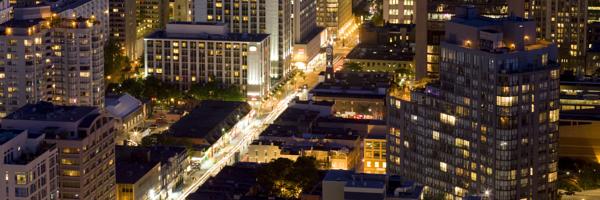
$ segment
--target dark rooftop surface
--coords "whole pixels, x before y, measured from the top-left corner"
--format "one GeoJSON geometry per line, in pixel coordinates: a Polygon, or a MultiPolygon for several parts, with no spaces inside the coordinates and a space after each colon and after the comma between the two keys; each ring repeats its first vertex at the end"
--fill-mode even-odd
{"type": "Polygon", "coordinates": [[[88,115],[97,111],[97,108],[88,106],[60,106],[47,102],[40,102],[36,104],[28,104],[22,107],[5,117],[5,119],[16,120],[28,120],[45,121],[68,122],[74,122],[78,121],[82,119],[88,115]]]}
{"type": "Polygon", "coordinates": [[[371,45],[358,45],[347,55],[346,59],[354,59],[371,60],[394,61],[405,61],[409,62],[413,60],[414,54],[410,52],[405,52],[406,50],[402,48],[388,46],[378,45],[375,46],[371,45]]]}
{"type": "Polygon", "coordinates": [[[54,13],[59,13],[67,10],[76,8],[91,1],[92,0],[57,0],[59,1],[47,2],[47,4],[51,5],[51,8],[54,13]]]}
{"type": "Polygon", "coordinates": [[[365,99],[383,99],[387,96],[384,94],[361,94],[342,92],[312,92],[310,93],[317,97],[341,97],[346,98],[365,99]]]}
{"type": "Polygon", "coordinates": [[[360,136],[359,132],[348,128],[340,128],[320,127],[314,127],[311,133],[307,133],[303,134],[303,138],[310,139],[331,139],[350,140],[354,140],[358,139],[360,136]]]}
{"type": "Polygon", "coordinates": [[[352,90],[369,90],[367,91],[375,90],[379,88],[389,88],[391,84],[391,78],[388,73],[372,72],[336,72],[334,81],[330,82],[322,82],[317,85],[312,91],[333,90],[341,91],[352,90]]]}
{"type": "Polygon", "coordinates": [[[239,114],[239,118],[234,121],[231,121],[230,124],[235,124],[240,119],[250,112],[250,106],[245,102],[223,101],[203,101],[187,115],[183,117],[169,128],[169,133],[174,136],[179,137],[203,138],[222,122],[226,120],[239,109],[241,111],[239,114]]]}
{"type": "Polygon", "coordinates": [[[232,166],[227,166],[220,171],[216,176],[209,179],[197,190],[186,198],[188,200],[232,200],[234,196],[245,197],[241,199],[246,199],[246,196],[252,196],[252,189],[256,187],[257,181],[257,176],[259,164],[249,163],[238,163],[232,166]]]}
{"type": "MultiPolygon", "coordinates": [[[[22,28],[26,28],[31,27],[37,25],[42,21],[45,21],[42,19],[36,19],[26,20],[12,19],[10,20],[5,22],[0,25],[0,27],[22,28]]],[[[3,32],[2,34],[4,34],[3,32]]]]}
{"type": "Polygon", "coordinates": [[[290,122],[295,122],[299,123],[306,122],[310,122],[314,121],[318,118],[319,112],[295,108],[287,108],[275,121],[275,123],[290,122]]]}
{"type": "Polygon", "coordinates": [[[298,100],[298,98],[296,98],[294,102],[296,104],[310,105],[321,106],[328,106],[330,107],[334,105],[336,103],[333,101],[311,101],[313,100],[306,101],[298,100]]]}
{"type": "Polygon", "coordinates": [[[208,34],[202,33],[191,35],[187,34],[168,33],[163,30],[159,30],[145,37],[145,39],[187,39],[202,40],[225,41],[251,42],[260,42],[268,38],[270,36],[267,34],[259,34],[237,33],[229,33],[225,35],[215,34],[208,34]]]}
{"type": "Polygon", "coordinates": [[[560,120],[575,120],[594,121],[600,121],[600,109],[583,109],[581,110],[560,111],[560,120]]]}
{"type": "Polygon", "coordinates": [[[128,183],[132,184],[136,182],[155,166],[159,163],[164,162],[168,162],[169,159],[179,154],[185,153],[186,149],[182,147],[165,147],[161,146],[145,147],[123,146],[115,146],[116,168],[116,179],[117,183],[128,183]]]}
{"type": "Polygon", "coordinates": [[[297,136],[301,135],[301,133],[298,128],[297,126],[289,125],[284,125],[270,124],[261,134],[261,136],[275,136],[280,137],[278,136],[287,137],[297,136]]]}
{"type": "Polygon", "coordinates": [[[326,123],[342,123],[361,124],[382,125],[386,126],[386,122],[384,120],[366,119],[354,119],[350,118],[332,117],[328,117],[324,118],[319,118],[318,122],[321,123],[321,122],[326,123]]]}
{"type": "Polygon", "coordinates": [[[11,129],[0,129],[0,145],[1,145],[11,140],[15,137],[24,132],[23,130],[11,129]]]}

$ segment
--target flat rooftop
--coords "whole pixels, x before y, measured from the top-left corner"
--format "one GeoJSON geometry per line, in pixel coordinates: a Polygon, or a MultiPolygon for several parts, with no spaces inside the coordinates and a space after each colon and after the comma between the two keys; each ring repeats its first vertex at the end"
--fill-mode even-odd
{"type": "Polygon", "coordinates": [[[159,30],[145,37],[144,39],[172,39],[191,40],[195,40],[218,41],[225,41],[248,42],[259,42],[263,41],[270,36],[267,34],[259,34],[237,33],[228,33],[224,35],[220,34],[205,34],[201,33],[197,34],[184,34],[168,33],[163,30],[159,30]]]}
{"type": "Polygon", "coordinates": [[[44,19],[30,19],[26,20],[16,19],[12,19],[10,20],[5,22],[0,25],[0,27],[20,28],[27,28],[38,25],[41,21],[44,21],[44,19]]]}
{"type": "Polygon", "coordinates": [[[97,112],[97,108],[89,106],[63,106],[55,105],[49,102],[41,102],[34,104],[28,104],[22,107],[10,114],[3,119],[16,120],[46,121],[65,122],[74,122],[78,121],[82,119],[90,114],[97,112]]]}
{"type": "Polygon", "coordinates": [[[188,114],[183,117],[178,121],[169,127],[169,133],[176,137],[180,137],[203,138],[222,122],[229,120],[235,120],[230,118],[234,114],[238,115],[235,121],[231,121],[234,125],[240,119],[250,112],[251,109],[248,103],[244,102],[226,101],[203,101],[188,114]]]}
{"type": "Polygon", "coordinates": [[[159,163],[164,163],[169,161],[169,159],[179,154],[185,153],[186,149],[182,147],[174,147],[154,146],[150,147],[132,146],[115,146],[116,168],[116,177],[117,183],[127,183],[132,184],[136,182],[145,175],[145,174],[159,163]]]}
{"type": "MultiPolygon", "coordinates": [[[[334,80],[330,82],[325,81],[320,83],[314,88],[309,93],[318,92],[322,92],[349,93],[355,93],[370,94],[374,92],[380,88],[388,88],[392,85],[390,84],[391,78],[388,73],[374,72],[336,72],[334,80]]],[[[383,91],[382,94],[386,94],[383,91]]]]}
{"type": "MultiPolygon", "coordinates": [[[[195,192],[190,194],[186,199],[189,200],[224,200],[233,199],[231,198],[237,196],[245,200],[247,195],[253,196],[251,191],[258,184],[257,179],[258,172],[261,165],[253,163],[237,163],[234,165],[225,167],[215,176],[208,179],[205,184],[198,188],[195,192]]],[[[258,199],[264,199],[263,197],[258,199]]]]}
{"type": "Polygon", "coordinates": [[[11,129],[0,129],[0,145],[2,145],[7,142],[11,140],[20,134],[24,132],[23,130],[11,129]]]}
{"type": "Polygon", "coordinates": [[[358,45],[347,55],[346,59],[351,60],[370,60],[393,61],[404,61],[409,62],[413,61],[414,53],[410,52],[403,48],[394,47],[390,46],[378,45],[358,45]]]}

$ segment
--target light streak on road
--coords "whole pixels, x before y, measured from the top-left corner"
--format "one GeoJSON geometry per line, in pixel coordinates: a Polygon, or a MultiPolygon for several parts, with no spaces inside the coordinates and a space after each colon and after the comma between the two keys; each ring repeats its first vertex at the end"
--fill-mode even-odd
{"type": "Polygon", "coordinates": [[[205,170],[197,171],[190,176],[198,176],[189,187],[186,187],[182,193],[172,198],[178,200],[183,200],[190,194],[195,191],[211,177],[219,173],[221,169],[225,167],[230,162],[237,152],[240,152],[248,147],[260,134],[266,127],[266,125],[270,124],[282,114],[287,108],[290,102],[297,96],[298,92],[295,91],[284,98],[282,98],[268,115],[261,119],[260,115],[255,115],[250,121],[250,123],[238,123],[230,131],[241,131],[242,134],[231,134],[237,137],[232,139],[230,143],[213,156],[215,158],[219,158],[219,160],[206,160],[203,162],[211,162],[203,166],[210,166],[205,170]],[[245,127],[237,127],[240,126],[247,126],[245,127]]]}

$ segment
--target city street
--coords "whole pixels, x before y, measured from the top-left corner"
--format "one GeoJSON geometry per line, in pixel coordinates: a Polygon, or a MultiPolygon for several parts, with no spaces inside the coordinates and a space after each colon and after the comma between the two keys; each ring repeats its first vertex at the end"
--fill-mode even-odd
{"type": "Polygon", "coordinates": [[[318,76],[319,70],[312,72],[306,73],[305,78],[299,78],[297,76],[293,82],[284,87],[283,94],[274,96],[262,103],[258,110],[264,111],[258,113],[253,117],[248,118],[249,123],[239,123],[231,129],[233,137],[229,143],[212,157],[220,159],[218,160],[208,159],[199,164],[200,168],[193,169],[188,176],[186,185],[181,193],[171,194],[170,199],[182,200],[195,191],[211,177],[217,174],[226,166],[233,163],[236,153],[240,153],[242,155],[252,141],[257,138],[264,129],[276,119],[282,113],[287,109],[288,105],[298,94],[298,88],[305,84],[310,88],[314,87],[318,82],[318,76]]]}

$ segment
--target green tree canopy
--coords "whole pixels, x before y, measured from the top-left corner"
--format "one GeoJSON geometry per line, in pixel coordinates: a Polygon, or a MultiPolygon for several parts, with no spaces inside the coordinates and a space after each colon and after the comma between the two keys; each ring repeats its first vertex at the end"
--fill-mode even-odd
{"type": "Polygon", "coordinates": [[[286,199],[298,199],[303,190],[308,190],[320,181],[319,178],[320,178],[316,159],[312,157],[300,157],[294,162],[285,158],[280,158],[265,165],[259,169],[258,182],[270,195],[286,199]]]}

